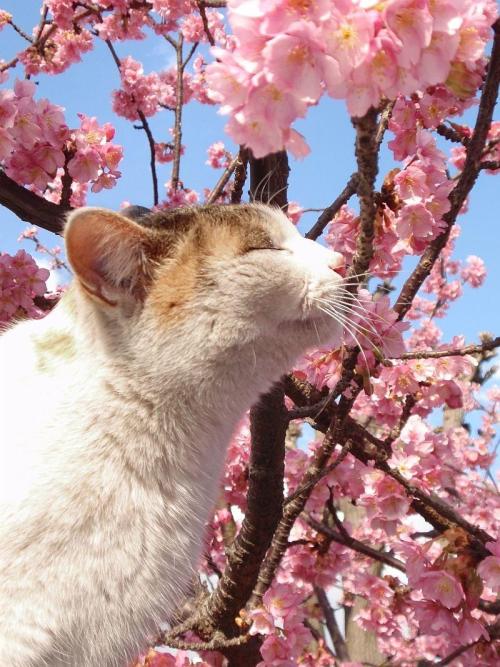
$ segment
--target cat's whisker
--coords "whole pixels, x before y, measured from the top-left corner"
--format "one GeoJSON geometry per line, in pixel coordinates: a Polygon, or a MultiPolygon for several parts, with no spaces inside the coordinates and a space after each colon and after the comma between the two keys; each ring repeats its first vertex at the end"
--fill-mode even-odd
{"type": "MultiPolygon", "coordinates": [[[[340,318],[341,318],[344,323],[344,325],[348,330],[350,334],[351,332],[348,327],[354,329],[359,335],[364,337],[369,345],[374,349],[376,349],[376,345],[372,342],[369,336],[372,332],[359,325],[343,315],[343,313],[336,310],[328,304],[324,304],[323,306],[318,306],[323,312],[327,312],[340,318]]],[[[321,303],[319,299],[316,300],[321,303]]]]}
{"type": "MultiPolygon", "coordinates": [[[[366,335],[368,334],[373,335],[381,341],[381,336],[371,322],[367,321],[365,323],[369,329],[363,326],[361,322],[355,321],[349,318],[349,322],[353,325],[357,326],[359,331],[364,333],[366,335]]],[[[339,303],[326,302],[335,310],[339,310],[346,316],[352,314],[352,309],[343,305],[339,303]]]]}
{"type": "Polygon", "coordinates": [[[261,179],[257,185],[254,192],[252,197],[252,201],[257,202],[264,202],[264,190],[269,184],[270,180],[272,176],[276,170],[276,166],[274,168],[268,171],[261,179]]]}
{"type": "Polygon", "coordinates": [[[372,311],[368,311],[360,301],[351,295],[347,298],[338,298],[334,291],[333,298],[329,301],[333,304],[341,304],[354,312],[358,316],[362,318],[368,324],[370,320],[377,320],[388,326],[392,326],[393,322],[383,317],[378,313],[372,311]]]}
{"type": "MultiPolygon", "coordinates": [[[[274,193],[266,203],[270,206],[275,198],[279,196],[283,191],[287,190],[288,186],[288,184],[286,184],[286,185],[274,193]]],[[[277,207],[281,209],[284,207],[277,207]]]]}
{"type": "Polygon", "coordinates": [[[364,350],[354,332],[349,329],[345,321],[339,314],[335,314],[331,311],[325,308],[325,309],[318,305],[318,308],[338,322],[343,328],[347,329],[349,333],[354,339],[357,345],[364,360],[366,368],[370,369],[364,350]]]}
{"type": "Polygon", "coordinates": [[[367,311],[362,304],[352,303],[347,301],[332,299],[331,303],[342,305],[368,325],[374,326],[374,332],[376,328],[372,322],[379,322],[387,327],[393,326],[394,322],[372,311],[367,311]]]}
{"type": "Polygon", "coordinates": [[[338,289],[332,288],[331,292],[334,299],[340,295],[342,297],[341,301],[347,305],[351,304],[358,307],[358,310],[366,312],[371,319],[373,317],[380,320],[389,325],[393,324],[393,322],[383,317],[378,313],[367,309],[361,300],[353,294],[340,288],[338,289]]]}

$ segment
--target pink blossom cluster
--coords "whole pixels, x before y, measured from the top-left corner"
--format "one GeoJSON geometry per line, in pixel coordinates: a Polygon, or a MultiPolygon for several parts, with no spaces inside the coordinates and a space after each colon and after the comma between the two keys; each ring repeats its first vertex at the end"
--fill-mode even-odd
{"type": "MultiPolygon", "coordinates": [[[[488,143],[482,157],[482,160],[495,163],[500,160],[500,122],[494,120],[491,124],[488,134],[488,143]]],[[[458,170],[462,170],[465,162],[465,146],[461,146],[452,148],[450,161],[458,170]]],[[[454,126],[462,137],[468,138],[471,132],[470,128],[463,126],[454,126]]],[[[495,164],[494,168],[486,169],[486,173],[493,174],[498,173],[498,169],[495,164]]]]}
{"type": "MultiPolygon", "coordinates": [[[[298,664],[304,664],[302,658],[313,638],[309,629],[304,626],[304,611],[300,604],[304,601],[305,591],[295,587],[291,584],[274,583],[263,596],[262,606],[256,607],[249,612],[247,618],[251,625],[249,632],[253,634],[260,634],[265,637],[260,651],[263,661],[258,663],[258,667],[291,667],[298,664]]],[[[320,659],[321,655],[315,656],[320,659]]]]}
{"type": "Polygon", "coordinates": [[[159,208],[172,208],[184,206],[192,206],[199,203],[199,194],[194,190],[186,187],[185,188],[181,182],[180,187],[173,187],[170,180],[165,183],[166,193],[166,199],[161,202],[159,208]]]}
{"type": "Polygon", "coordinates": [[[210,166],[215,169],[219,169],[226,168],[229,164],[232,158],[231,154],[225,147],[224,143],[221,141],[214,143],[210,145],[207,151],[208,157],[206,163],[210,166]]]}
{"type": "Polygon", "coordinates": [[[113,92],[113,109],[117,115],[122,116],[130,120],[137,120],[139,117],[138,110],[147,117],[153,116],[160,108],[160,104],[170,107],[175,107],[175,73],[171,73],[167,80],[165,74],[162,76],[155,72],[145,75],[142,64],[128,56],[122,60],[120,68],[122,86],[121,89],[113,92]]]}
{"type": "MultiPolygon", "coordinates": [[[[443,217],[450,208],[448,196],[454,184],[447,176],[445,155],[437,149],[434,137],[427,130],[421,129],[415,133],[414,153],[404,161],[401,169],[394,169],[386,178],[382,192],[382,200],[378,207],[375,223],[374,252],[370,267],[371,273],[384,278],[390,278],[400,270],[403,257],[407,254],[421,254],[432,240],[442,232],[445,227],[443,217]]],[[[329,226],[326,239],[332,249],[342,252],[349,266],[355,253],[360,220],[348,207],[344,205],[329,226]]]]}
{"type": "Polygon", "coordinates": [[[38,39],[45,39],[44,48],[40,49],[34,44],[18,54],[18,60],[23,64],[26,75],[36,75],[42,72],[52,74],[59,74],[72,65],[81,61],[82,55],[92,50],[93,46],[93,39],[90,31],[84,28],[61,30],[52,30],[46,25],[38,39]]]}
{"type": "Polygon", "coordinates": [[[12,319],[28,317],[40,317],[41,312],[34,303],[34,298],[46,294],[46,281],[49,276],[49,271],[43,268],[39,268],[33,258],[25,250],[20,250],[13,256],[6,253],[0,253],[0,328],[12,319]]]}
{"type": "Polygon", "coordinates": [[[455,225],[451,232],[447,243],[441,254],[441,260],[440,265],[433,268],[422,289],[426,296],[418,296],[413,300],[412,307],[408,313],[408,319],[415,320],[424,317],[420,330],[415,328],[410,339],[411,344],[415,347],[422,347],[429,346],[438,342],[440,334],[436,324],[429,318],[442,318],[447,314],[450,304],[458,299],[463,293],[463,289],[467,285],[473,288],[480,287],[485,281],[487,271],[483,260],[475,255],[468,256],[464,261],[458,260],[453,257],[456,241],[461,231],[460,226],[455,225]],[[423,335],[426,340],[420,340],[423,335]]]}
{"type": "Polygon", "coordinates": [[[84,185],[90,182],[94,192],[113,187],[121,173],[116,169],[122,158],[122,147],[112,143],[115,131],[108,122],[100,127],[96,119],[79,114],[80,128],[71,131],[66,124],[62,108],[55,105],[44,99],[36,101],[34,97],[36,86],[30,81],[17,80],[13,89],[0,90],[0,164],[10,178],[21,184],[27,186],[43,196],[57,187],[54,182],[61,182],[61,177],[66,173],[72,182],[84,185]]]}
{"type": "MultiPolygon", "coordinates": [[[[429,87],[425,92],[416,92],[409,99],[399,95],[394,105],[389,123],[389,129],[395,136],[388,144],[396,160],[403,160],[410,157],[416,153],[419,144],[418,139],[422,129],[434,129],[449,117],[461,115],[466,109],[474,103],[473,95],[482,82],[482,72],[465,70],[472,78],[467,95],[453,92],[449,87],[442,85],[429,87]]],[[[470,129],[453,123],[452,125],[459,137],[467,139],[470,134],[470,129]]],[[[452,149],[453,156],[457,149],[452,149]]]]}
{"type": "MultiPolygon", "coordinates": [[[[142,64],[130,56],[128,56],[122,60],[120,67],[121,81],[121,88],[112,92],[113,104],[113,109],[116,114],[132,121],[140,119],[140,113],[147,117],[153,116],[162,108],[173,110],[176,105],[176,91],[177,71],[175,67],[162,71],[145,74],[142,64]]],[[[204,88],[203,59],[197,58],[193,65],[195,72],[194,76],[187,72],[183,72],[183,104],[187,104],[192,98],[203,102],[206,95],[204,88]]]]}
{"type": "Polygon", "coordinates": [[[375,1],[330,3],[325,0],[315,3],[297,3],[291,0],[274,0],[270,2],[247,2],[243,0],[228,0],[229,18],[234,37],[229,49],[213,49],[218,60],[209,67],[207,77],[213,99],[222,104],[221,111],[231,116],[226,129],[235,141],[250,146],[257,158],[285,147],[300,158],[309,151],[302,137],[290,127],[294,120],[305,115],[308,107],[315,104],[325,92],[333,98],[345,98],[350,115],[361,116],[372,106],[377,106],[382,98],[393,99],[399,95],[407,96],[433,85],[447,83],[452,91],[462,97],[473,95],[479,83],[477,73],[497,10],[493,0],[433,3],[426,0],[390,0],[381,4],[375,1]],[[465,85],[472,77],[475,85],[465,85]]]}
{"type": "MultiPolygon", "coordinates": [[[[192,13],[188,13],[184,18],[181,25],[181,30],[185,40],[192,43],[207,42],[208,38],[204,27],[202,17],[198,14],[192,13]]],[[[223,16],[221,13],[214,10],[206,10],[206,14],[208,30],[213,39],[218,42],[223,42],[226,36],[224,27],[223,16]]]]}

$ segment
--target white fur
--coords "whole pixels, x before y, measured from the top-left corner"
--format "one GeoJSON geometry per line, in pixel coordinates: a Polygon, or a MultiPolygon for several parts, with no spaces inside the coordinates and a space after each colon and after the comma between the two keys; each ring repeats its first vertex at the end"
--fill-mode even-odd
{"type": "Polygon", "coordinates": [[[275,217],[271,227],[281,251],[258,251],[213,265],[216,287],[194,294],[189,316],[174,327],[164,327],[147,302],[133,313],[97,306],[76,284],[46,319],[20,323],[0,336],[0,664],[12,667],[58,666],[89,667],[123,666],[147,645],[148,638],[179,604],[193,577],[202,546],[204,527],[216,503],[227,444],[241,415],[307,348],[339,335],[338,327],[314,306],[313,297],[332,289],[340,280],[329,267],[339,256],[302,237],[281,213],[262,208],[262,215],[275,217]],[[54,355],[46,341],[69,338],[67,354],[54,355]]]}

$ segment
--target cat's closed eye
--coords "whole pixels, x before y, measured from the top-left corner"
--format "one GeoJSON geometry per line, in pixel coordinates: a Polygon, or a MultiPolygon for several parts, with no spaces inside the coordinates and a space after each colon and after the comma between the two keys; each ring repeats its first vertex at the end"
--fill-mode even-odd
{"type": "Polygon", "coordinates": [[[252,252],[259,251],[263,251],[267,250],[272,251],[279,251],[283,252],[288,250],[285,248],[281,248],[269,246],[264,246],[260,247],[254,247],[246,248],[245,252],[247,253],[252,252]]]}

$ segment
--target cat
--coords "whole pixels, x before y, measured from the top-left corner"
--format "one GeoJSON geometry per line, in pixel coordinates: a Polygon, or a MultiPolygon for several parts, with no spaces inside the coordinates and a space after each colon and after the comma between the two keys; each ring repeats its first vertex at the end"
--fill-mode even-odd
{"type": "Polygon", "coordinates": [[[44,319],[20,322],[0,335],[0,664],[15,667],[123,667],[146,646],[147,637],[176,610],[194,574],[202,546],[205,525],[216,502],[228,441],[245,410],[285,372],[307,348],[340,340],[341,327],[323,307],[341,293],[341,256],[302,236],[279,209],[251,204],[188,208],[146,215],[139,223],[106,209],[84,208],[71,212],[65,228],[66,253],[74,273],[74,281],[57,306],[44,319]]]}

